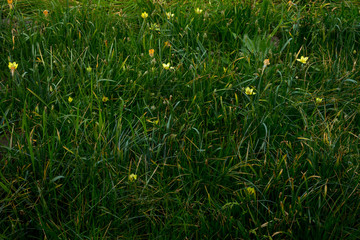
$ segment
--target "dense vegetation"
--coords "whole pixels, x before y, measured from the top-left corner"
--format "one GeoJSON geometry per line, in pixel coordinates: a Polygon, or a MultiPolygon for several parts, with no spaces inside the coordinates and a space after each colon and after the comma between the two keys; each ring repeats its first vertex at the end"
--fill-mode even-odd
{"type": "Polygon", "coordinates": [[[298,1],[253,0],[171,1],[41,1],[10,0],[1,3],[0,48],[0,239],[360,239],[359,161],[360,157],[360,6],[357,0],[333,1],[328,0],[298,1]]]}

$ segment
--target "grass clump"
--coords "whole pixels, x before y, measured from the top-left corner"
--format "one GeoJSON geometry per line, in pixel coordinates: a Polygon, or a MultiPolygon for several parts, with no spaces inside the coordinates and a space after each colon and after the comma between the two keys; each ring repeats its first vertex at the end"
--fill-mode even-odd
{"type": "Polygon", "coordinates": [[[188,1],[79,1],[20,1],[2,4],[1,23],[0,122],[1,158],[0,187],[0,238],[13,239],[213,239],[356,239],[360,237],[359,209],[360,103],[359,95],[360,9],[356,1],[258,1],[244,1],[235,4],[231,1],[192,2],[188,1]]]}

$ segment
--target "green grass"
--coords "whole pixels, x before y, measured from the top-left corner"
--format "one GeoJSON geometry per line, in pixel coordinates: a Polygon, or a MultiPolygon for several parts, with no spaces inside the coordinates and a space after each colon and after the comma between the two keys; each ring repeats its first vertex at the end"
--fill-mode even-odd
{"type": "Polygon", "coordinates": [[[360,7],[356,0],[336,1],[294,1],[295,6],[284,0],[242,1],[108,1],[30,1],[18,0],[11,10],[6,2],[2,2],[0,16],[0,149],[0,239],[360,239],[359,161],[360,157],[360,7]],[[9,62],[17,62],[18,66],[13,77],[8,66],[9,62]],[[254,89],[255,95],[246,95],[246,87],[254,89]],[[302,55],[309,58],[305,64],[297,61],[302,55]],[[129,174],[137,174],[137,180],[129,181],[129,174]],[[145,10],[149,15],[145,20],[140,16],[145,10]],[[164,69],[162,63],[170,63],[171,69],[164,69]],[[154,49],[154,57],[149,56],[149,49],[154,49]],[[264,59],[269,59],[270,65],[264,66],[264,59]],[[174,18],[165,17],[170,10],[174,18]],[[203,10],[199,15],[195,11],[196,7],[203,10]],[[48,17],[42,13],[46,8],[49,12],[48,17]]]}

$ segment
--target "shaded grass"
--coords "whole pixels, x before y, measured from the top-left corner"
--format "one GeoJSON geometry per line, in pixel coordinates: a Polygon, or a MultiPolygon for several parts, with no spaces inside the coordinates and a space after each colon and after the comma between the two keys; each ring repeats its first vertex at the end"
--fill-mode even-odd
{"type": "Polygon", "coordinates": [[[315,2],[311,4],[299,1],[293,6],[281,1],[245,2],[234,5],[229,1],[216,1],[211,3],[191,2],[152,3],[148,1],[80,3],[70,2],[68,9],[63,2],[52,2],[18,5],[10,12],[5,4],[3,16],[10,22],[1,28],[1,61],[5,70],[9,61],[20,63],[13,78],[8,70],[1,71],[1,131],[11,144],[3,147],[1,179],[1,229],[3,238],[96,239],[112,238],[150,239],[219,238],[262,239],[269,238],[356,239],[359,235],[358,167],[359,147],[359,74],[357,61],[359,52],[359,7],[354,3],[315,2]],[[248,97],[243,89],[253,85],[256,94],[248,97]],[[309,56],[309,63],[303,64],[297,61],[300,56],[309,56]],[[174,70],[164,70],[161,64],[169,62],[174,70]],[[132,172],[139,178],[133,183],[127,179],[132,172]],[[148,19],[141,19],[140,14],[146,10],[149,14],[148,19]],[[174,19],[167,19],[165,13],[172,10],[174,19]],[[155,57],[149,57],[148,49],[155,49],[155,57]],[[265,68],[263,61],[268,58],[271,64],[265,68]],[[193,10],[198,7],[204,11],[199,15],[193,10]],[[41,11],[49,9],[49,16],[45,17],[41,11]],[[316,98],[323,98],[321,103],[316,103],[316,98]]]}

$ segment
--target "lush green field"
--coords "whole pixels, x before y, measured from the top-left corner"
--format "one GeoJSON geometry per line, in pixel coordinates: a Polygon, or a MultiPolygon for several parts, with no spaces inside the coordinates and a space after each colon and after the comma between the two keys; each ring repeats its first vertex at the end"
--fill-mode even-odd
{"type": "Polygon", "coordinates": [[[298,1],[273,0],[151,1],[143,0],[121,1],[106,0],[73,2],[64,1],[14,0],[12,4],[1,1],[0,27],[0,239],[360,239],[360,66],[360,6],[357,0],[332,1],[328,0],[298,1]]]}

